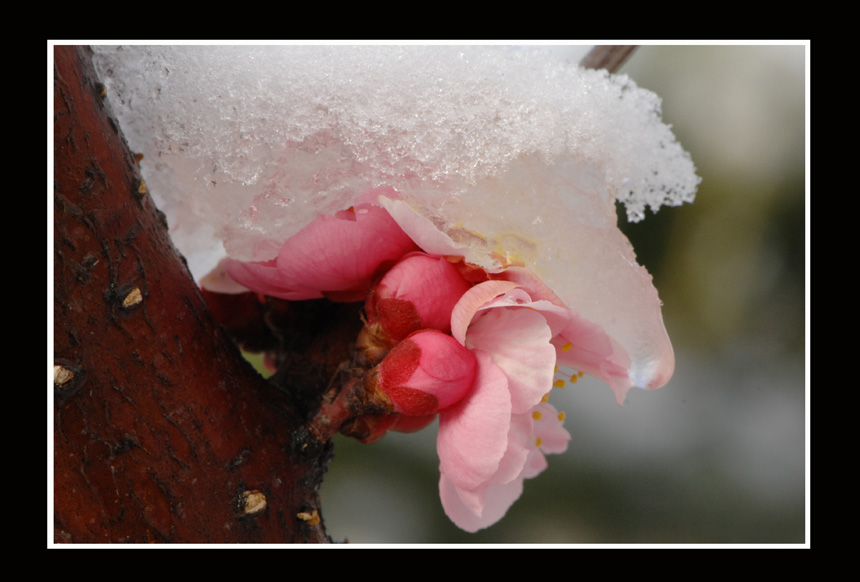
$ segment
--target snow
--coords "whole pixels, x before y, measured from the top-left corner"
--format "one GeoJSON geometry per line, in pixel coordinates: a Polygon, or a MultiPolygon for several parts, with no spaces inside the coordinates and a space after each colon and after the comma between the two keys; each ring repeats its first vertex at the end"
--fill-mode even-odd
{"type": "Polygon", "coordinates": [[[693,164],[660,117],[660,99],[623,76],[583,70],[540,47],[474,46],[96,46],[95,63],[132,150],[143,154],[142,171],[197,279],[203,276],[225,252],[243,261],[272,258],[280,243],[320,214],[337,212],[371,187],[391,186],[401,192],[414,207],[446,231],[461,225],[483,236],[489,253],[500,245],[510,254],[530,256],[543,274],[557,269],[566,248],[579,242],[576,227],[615,219],[606,212],[605,200],[614,198],[624,203],[631,221],[641,219],[645,209],[691,202],[698,182],[693,164]]]}

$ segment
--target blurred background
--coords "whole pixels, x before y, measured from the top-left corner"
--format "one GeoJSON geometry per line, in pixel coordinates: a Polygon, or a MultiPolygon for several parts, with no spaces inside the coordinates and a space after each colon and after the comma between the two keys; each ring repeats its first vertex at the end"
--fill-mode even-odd
{"type": "MultiPolygon", "coordinates": [[[[619,223],[653,277],[664,303],[663,316],[676,352],[676,373],[669,384],[657,391],[631,390],[625,405],[619,408],[606,384],[587,377],[552,394],[551,403],[565,412],[572,439],[566,454],[549,456],[549,469],[525,484],[525,492],[500,523],[475,534],[463,533],[446,518],[439,502],[435,426],[413,435],[392,433],[371,446],[340,437],[322,492],[323,519],[334,541],[354,543],[793,544],[806,542],[807,466],[805,226],[806,198],[806,48],[802,46],[642,46],[619,71],[663,98],[663,116],[694,161],[703,180],[694,204],[664,209],[634,225],[619,212],[619,223]]],[[[583,50],[562,48],[577,62],[583,50]]]]}

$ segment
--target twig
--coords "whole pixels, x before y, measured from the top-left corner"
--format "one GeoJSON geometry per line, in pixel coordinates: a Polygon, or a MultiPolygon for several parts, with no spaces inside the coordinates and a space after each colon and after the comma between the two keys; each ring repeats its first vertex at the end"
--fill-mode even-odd
{"type": "Polygon", "coordinates": [[[634,45],[597,45],[580,61],[580,66],[590,69],[605,69],[612,73],[616,71],[622,66],[637,47],[634,45]]]}

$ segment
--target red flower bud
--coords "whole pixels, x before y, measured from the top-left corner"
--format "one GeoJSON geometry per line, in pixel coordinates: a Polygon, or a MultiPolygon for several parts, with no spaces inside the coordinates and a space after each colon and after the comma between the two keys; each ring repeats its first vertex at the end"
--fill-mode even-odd
{"type": "Polygon", "coordinates": [[[450,332],[452,308],[470,287],[454,265],[446,259],[415,252],[405,256],[382,278],[367,303],[367,313],[371,323],[378,323],[397,342],[411,333],[423,329],[435,329],[446,333],[450,332]]]}
{"type": "Polygon", "coordinates": [[[422,330],[411,335],[397,345],[385,358],[380,365],[378,379],[381,390],[388,396],[397,412],[407,415],[424,415],[433,414],[456,404],[471,391],[477,369],[477,361],[473,353],[450,336],[434,330],[422,330]]]}

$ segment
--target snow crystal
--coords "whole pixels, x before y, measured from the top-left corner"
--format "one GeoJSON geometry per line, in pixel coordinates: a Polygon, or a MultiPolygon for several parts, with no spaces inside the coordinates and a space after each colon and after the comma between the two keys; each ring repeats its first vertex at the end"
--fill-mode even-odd
{"type": "MultiPolygon", "coordinates": [[[[197,279],[203,276],[225,252],[241,260],[272,259],[281,243],[321,213],[334,213],[371,188],[389,185],[403,194],[410,204],[449,234],[474,238],[473,261],[488,267],[502,255],[526,260],[554,289],[584,285],[564,258],[571,245],[595,245],[592,234],[615,222],[612,199],[624,202],[630,220],[641,220],[646,209],[692,201],[698,181],[693,163],[661,119],[661,100],[623,76],[581,69],[540,48],[471,46],[95,46],[95,63],[132,151],[143,153],[142,171],[197,279]]],[[[611,269],[589,273],[592,283],[611,277],[611,269]]],[[[600,286],[590,285],[585,293],[600,293],[600,286]]],[[[635,260],[631,250],[622,260],[635,260]]]]}

